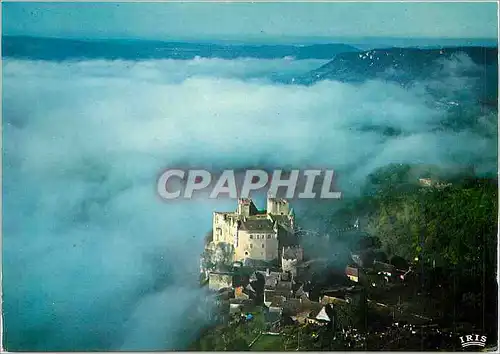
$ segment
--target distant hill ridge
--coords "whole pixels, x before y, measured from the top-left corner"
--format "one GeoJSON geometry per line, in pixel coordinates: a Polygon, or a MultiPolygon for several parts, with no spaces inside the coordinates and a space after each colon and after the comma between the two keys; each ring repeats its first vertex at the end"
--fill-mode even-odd
{"type": "Polygon", "coordinates": [[[16,36],[4,36],[2,46],[2,57],[8,57],[45,60],[94,59],[112,59],[137,60],[144,59],[179,59],[189,60],[197,57],[231,59],[244,58],[274,59],[288,57],[296,59],[331,59],[338,53],[359,52],[357,48],[344,44],[279,45],[233,44],[220,44],[181,42],[174,42],[143,40],[85,40],[16,36]]]}
{"type": "Polygon", "coordinates": [[[482,66],[490,66],[493,70],[486,74],[495,76],[497,71],[498,49],[494,47],[450,47],[446,48],[423,49],[413,48],[399,48],[377,49],[353,53],[339,53],[331,61],[297,80],[304,84],[310,84],[321,80],[328,79],[349,82],[363,81],[368,79],[379,78],[393,81],[404,82],[419,78],[430,77],[435,70],[440,59],[450,59],[454,55],[466,54],[474,64],[482,66]]]}

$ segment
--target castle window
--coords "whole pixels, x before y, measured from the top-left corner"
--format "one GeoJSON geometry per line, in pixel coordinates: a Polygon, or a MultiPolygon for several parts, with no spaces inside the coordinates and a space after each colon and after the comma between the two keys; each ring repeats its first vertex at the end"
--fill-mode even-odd
{"type": "Polygon", "coordinates": [[[253,248],[253,244],[250,244],[250,248],[252,249],[253,248]]]}
{"type": "Polygon", "coordinates": [[[249,238],[252,239],[253,239],[253,235],[250,235],[249,238]]]}
{"type": "Polygon", "coordinates": [[[267,236],[267,239],[270,239],[271,237],[271,235],[269,233],[267,236]]]}
{"type": "Polygon", "coordinates": [[[266,245],[262,244],[262,248],[266,247],[264,246],[266,245]]]}

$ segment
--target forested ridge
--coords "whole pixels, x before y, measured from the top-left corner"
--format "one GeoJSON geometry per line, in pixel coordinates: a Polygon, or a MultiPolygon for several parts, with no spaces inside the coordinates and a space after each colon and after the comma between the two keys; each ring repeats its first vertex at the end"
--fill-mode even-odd
{"type": "Polygon", "coordinates": [[[411,262],[418,260],[416,271],[421,274],[420,281],[428,299],[436,302],[436,312],[440,314],[438,319],[443,327],[455,328],[460,324],[465,323],[486,333],[492,338],[496,336],[498,290],[497,277],[498,184],[494,177],[477,177],[469,170],[451,174],[429,169],[423,172],[422,166],[390,165],[379,170],[370,176],[366,189],[370,191],[333,215],[332,220],[359,215],[365,219],[365,233],[378,239],[381,248],[389,257],[400,256],[411,262]],[[433,181],[431,186],[420,183],[418,176],[423,176],[433,181]]]}
{"type": "Polygon", "coordinates": [[[497,234],[498,214],[498,185],[496,179],[475,177],[468,174],[456,174],[447,178],[439,177],[438,173],[427,172],[423,174],[436,184],[429,186],[418,185],[418,179],[408,179],[414,168],[408,165],[391,165],[380,170],[370,176],[369,185],[375,191],[358,199],[339,213],[344,216],[348,214],[365,216],[367,220],[366,231],[380,240],[382,248],[390,255],[396,255],[412,261],[416,256],[426,262],[433,261],[440,266],[452,267],[463,272],[472,273],[481,272],[485,266],[489,273],[494,273],[496,269],[497,234]]]}

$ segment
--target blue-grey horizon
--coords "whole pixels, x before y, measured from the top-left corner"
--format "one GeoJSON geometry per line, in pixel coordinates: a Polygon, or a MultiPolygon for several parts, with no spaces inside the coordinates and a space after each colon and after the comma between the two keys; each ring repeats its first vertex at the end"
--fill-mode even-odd
{"type": "Polygon", "coordinates": [[[149,3],[113,2],[89,3],[3,3],[3,21],[2,30],[4,35],[20,35],[82,39],[140,39],[163,40],[173,39],[226,40],[274,40],[296,38],[343,38],[347,39],[380,38],[479,39],[496,39],[498,31],[497,24],[497,2],[466,2],[356,3],[347,2],[307,3],[190,3],[168,2],[149,3]]]}

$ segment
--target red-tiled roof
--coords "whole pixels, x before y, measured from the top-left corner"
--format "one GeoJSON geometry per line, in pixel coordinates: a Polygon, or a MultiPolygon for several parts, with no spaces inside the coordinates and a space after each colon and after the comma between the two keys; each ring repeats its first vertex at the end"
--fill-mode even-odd
{"type": "Polygon", "coordinates": [[[356,276],[356,278],[359,274],[359,272],[358,268],[351,267],[347,267],[346,270],[346,275],[351,276],[356,276]]]}

